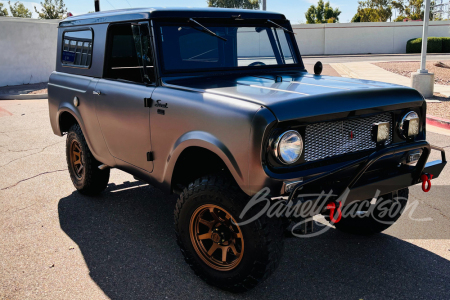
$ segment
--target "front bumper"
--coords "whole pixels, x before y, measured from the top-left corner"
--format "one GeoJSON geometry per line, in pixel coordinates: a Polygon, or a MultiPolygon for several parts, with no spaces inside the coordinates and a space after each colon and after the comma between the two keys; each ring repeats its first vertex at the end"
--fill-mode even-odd
{"type": "Polygon", "coordinates": [[[292,190],[289,196],[288,202],[298,196],[299,192],[304,187],[322,181],[326,180],[332,176],[338,176],[348,170],[357,167],[356,171],[346,183],[338,188],[339,190],[333,189],[333,193],[338,195],[338,198],[342,198],[341,196],[346,193],[345,199],[340,199],[343,205],[347,205],[353,202],[372,198],[377,194],[381,195],[398,190],[420,183],[422,174],[432,174],[434,179],[438,177],[446,164],[447,163],[444,149],[431,145],[425,141],[418,141],[405,144],[392,146],[379,149],[370,155],[366,157],[350,162],[338,168],[327,171],[316,176],[310,177],[304,181],[297,184],[292,190]],[[415,150],[422,150],[422,153],[416,165],[410,171],[369,183],[361,185],[357,185],[358,182],[371,166],[379,160],[387,156],[408,152],[415,150]],[[441,160],[430,162],[427,161],[432,149],[437,150],[441,152],[441,160]]]}

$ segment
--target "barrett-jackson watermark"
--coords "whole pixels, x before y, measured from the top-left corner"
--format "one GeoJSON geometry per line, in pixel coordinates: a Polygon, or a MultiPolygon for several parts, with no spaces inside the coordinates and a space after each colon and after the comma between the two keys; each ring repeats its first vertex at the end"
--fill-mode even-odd
{"type": "MultiPolygon", "coordinates": [[[[327,204],[331,202],[333,197],[337,197],[331,189],[327,194],[324,190],[319,194],[299,194],[297,199],[309,199],[306,201],[298,201],[295,203],[286,203],[286,199],[273,200],[270,196],[270,189],[266,186],[253,196],[244,208],[238,218],[243,222],[238,222],[237,225],[242,226],[253,222],[265,214],[270,218],[276,217],[279,218],[284,217],[299,221],[291,228],[291,234],[297,237],[306,238],[321,235],[333,227],[322,225],[323,229],[307,234],[300,234],[296,233],[296,229],[307,222],[311,221],[312,217],[327,212],[327,204]],[[261,207],[260,211],[246,220],[244,218],[248,211],[257,205],[261,207]]],[[[407,202],[408,198],[399,196],[391,197],[394,199],[385,199],[380,196],[380,192],[378,189],[371,201],[367,200],[352,205],[344,206],[341,214],[342,218],[366,218],[371,217],[376,221],[383,224],[391,225],[396,221],[398,214],[405,214],[409,211],[408,216],[411,220],[421,222],[433,221],[433,218],[414,218],[413,215],[419,204],[418,200],[407,202]],[[402,205],[402,201],[407,204],[402,205]]],[[[348,188],[335,202],[340,202],[345,203],[350,191],[348,188]]],[[[395,194],[388,194],[383,196],[394,195],[395,194]]]]}

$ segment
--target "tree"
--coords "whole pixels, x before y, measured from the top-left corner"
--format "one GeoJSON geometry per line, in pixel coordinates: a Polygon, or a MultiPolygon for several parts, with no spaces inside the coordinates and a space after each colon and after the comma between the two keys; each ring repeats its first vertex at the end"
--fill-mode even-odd
{"type": "MultiPolygon", "coordinates": [[[[405,18],[413,20],[422,20],[424,13],[424,0],[368,0],[364,1],[359,1],[358,11],[352,19],[352,22],[385,22],[391,19],[394,10],[397,11],[398,15],[394,20],[396,22],[402,22],[405,18]]],[[[438,18],[433,16],[433,15],[430,11],[430,20],[437,20],[438,18]]],[[[434,6],[434,1],[432,1],[430,5],[434,6]]]]}
{"type": "Polygon", "coordinates": [[[307,24],[334,23],[338,22],[341,11],[337,8],[334,9],[331,7],[329,2],[324,3],[323,0],[319,0],[317,6],[311,5],[305,14],[307,24]]]}
{"type": "Polygon", "coordinates": [[[3,3],[0,3],[0,17],[3,16],[8,16],[8,12],[6,8],[3,8],[3,3]]]}
{"type": "Polygon", "coordinates": [[[355,22],[361,22],[361,17],[357,12],[353,17],[351,21],[352,23],[355,22]]]}
{"type": "Polygon", "coordinates": [[[358,1],[359,7],[358,5],[357,14],[352,18],[356,20],[355,21],[359,20],[359,22],[385,22],[392,17],[392,9],[391,0],[367,0],[365,1],[358,1]]]}
{"type": "Polygon", "coordinates": [[[207,0],[208,6],[211,7],[233,8],[250,9],[255,9],[253,10],[259,9],[259,1],[257,0],[207,0]]]}
{"type": "Polygon", "coordinates": [[[37,11],[36,7],[33,8],[35,8],[35,12],[39,14],[39,19],[63,19],[67,11],[63,0],[43,0],[46,2],[42,3],[41,1],[41,7],[42,5],[41,13],[37,11]]]}
{"type": "MultiPolygon", "coordinates": [[[[392,1],[393,8],[397,10],[399,14],[397,18],[393,21],[399,22],[403,21],[403,19],[407,18],[413,20],[423,20],[424,16],[424,0],[407,0],[407,2],[404,0],[399,0],[395,1],[392,1]]],[[[429,15],[430,20],[434,20],[433,15],[430,11],[430,17],[429,15]]],[[[434,1],[432,1],[430,6],[434,6],[434,1]]]]}
{"type": "Polygon", "coordinates": [[[32,12],[24,6],[24,4],[18,1],[13,4],[15,5],[11,6],[11,1],[8,1],[11,13],[13,17],[30,18],[32,17],[32,12]]]}

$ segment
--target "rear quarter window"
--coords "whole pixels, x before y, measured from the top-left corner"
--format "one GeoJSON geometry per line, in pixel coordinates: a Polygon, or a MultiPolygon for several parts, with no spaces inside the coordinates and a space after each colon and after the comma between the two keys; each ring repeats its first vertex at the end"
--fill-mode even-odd
{"type": "Polygon", "coordinates": [[[63,42],[61,59],[61,63],[66,66],[71,66],[85,68],[89,68],[91,64],[92,59],[93,39],[93,34],[91,30],[82,30],[78,31],[70,31],[64,32],[63,37],[63,42]]]}

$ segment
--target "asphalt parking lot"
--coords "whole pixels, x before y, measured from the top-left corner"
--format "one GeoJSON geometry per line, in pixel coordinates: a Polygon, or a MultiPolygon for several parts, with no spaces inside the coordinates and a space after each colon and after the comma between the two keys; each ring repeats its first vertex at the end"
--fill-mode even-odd
{"type": "MultiPolygon", "coordinates": [[[[214,298],[241,299],[272,299],[313,298],[354,299],[419,298],[448,299],[450,295],[450,209],[449,165],[434,183],[431,191],[425,195],[418,186],[411,188],[411,200],[420,204],[411,216],[405,215],[385,233],[370,237],[357,237],[331,230],[319,237],[306,239],[293,238],[285,240],[285,252],[279,267],[272,277],[250,292],[237,295],[228,293],[209,286],[195,276],[183,259],[174,238],[173,211],[177,196],[164,194],[158,190],[134,180],[132,176],[112,169],[110,184],[102,195],[94,198],[81,195],[75,191],[68,174],[65,157],[65,139],[53,135],[48,118],[47,100],[29,100],[24,101],[0,101],[0,299],[210,299],[214,298]],[[432,218],[421,222],[411,219],[432,218]]],[[[450,136],[430,132],[427,140],[446,149],[449,158],[450,136]]],[[[431,159],[438,159],[439,155],[433,152],[431,159]]]]}

